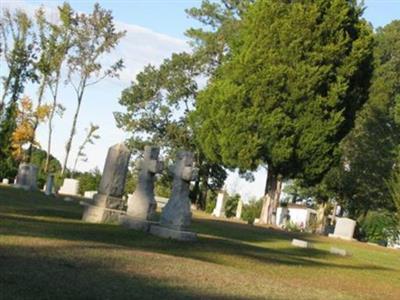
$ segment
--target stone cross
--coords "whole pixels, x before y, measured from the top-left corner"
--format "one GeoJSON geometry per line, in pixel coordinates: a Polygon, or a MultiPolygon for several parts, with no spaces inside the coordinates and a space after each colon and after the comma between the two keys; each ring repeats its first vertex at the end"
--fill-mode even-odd
{"type": "Polygon", "coordinates": [[[16,178],[16,184],[21,187],[28,190],[36,190],[37,188],[37,176],[38,170],[37,166],[33,165],[34,164],[21,163],[18,170],[18,174],[16,178]]]}
{"type": "Polygon", "coordinates": [[[138,161],[137,168],[139,171],[138,182],[137,187],[133,195],[128,198],[128,203],[127,214],[134,219],[143,220],[150,220],[154,216],[157,205],[154,194],[154,185],[155,175],[162,172],[163,168],[163,163],[159,159],[159,147],[146,146],[144,150],[144,158],[138,161]]]}
{"type": "Polygon", "coordinates": [[[83,220],[90,222],[113,222],[117,218],[119,218],[119,214],[122,213],[123,206],[123,202],[122,198],[124,191],[131,151],[123,144],[118,144],[109,148],[101,180],[99,185],[98,192],[94,197],[93,204],[88,205],[84,211],[83,220]]]}
{"type": "Polygon", "coordinates": [[[53,174],[49,174],[47,178],[47,179],[44,192],[45,194],[45,195],[49,196],[49,195],[53,194],[54,182],[54,178],[55,178],[53,174]]]}
{"type": "Polygon", "coordinates": [[[161,215],[160,224],[163,226],[178,230],[184,229],[190,225],[191,219],[190,202],[189,198],[190,186],[190,182],[196,179],[198,175],[198,169],[193,166],[194,160],[193,153],[186,151],[179,151],[176,158],[175,164],[170,169],[173,176],[173,185],[170,199],[164,208],[161,215]]]}

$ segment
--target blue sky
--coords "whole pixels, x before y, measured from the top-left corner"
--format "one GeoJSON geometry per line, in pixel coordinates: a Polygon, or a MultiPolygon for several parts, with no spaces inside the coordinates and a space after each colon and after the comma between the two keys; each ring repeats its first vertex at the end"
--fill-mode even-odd
{"type": "MultiPolygon", "coordinates": [[[[119,106],[118,101],[121,91],[128,86],[135,76],[148,63],[157,64],[161,63],[163,59],[169,57],[173,52],[188,51],[187,41],[184,35],[185,30],[192,26],[198,26],[197,22],[187,17],[184,10],[201,4],[201,0],[106,0],[99,1],[102,6],[112,11],[119,28],[127,30],[127,35],[114,52],[108,56],[105,62],[110,62],[122,57],[125,61],[126,67],[121,76],[121,80],[107,80],[87,90],[82,108],[82,112],[78,124],[78,128],[69,165],[71,166],[78,146],[84,138],[84,129],[92,122],[99,125],[101,139],[87,148],[88,161],[79,163],[78,170],[88,170],[97,167],[102,168],[108,147],[125,139],[126,134],[116,128],[112,112],[124,110],[119,106]]],[[[60,99],[67,109],[63,118],[56,121],[55,132],[54,155],[61,161],[64,156],[64,145],[70,129],[72,117],[76,103],[74,95],[70,87],[66,86],[60,91],[60,99]]],[[[383,26],[395,19],[400,19],[400,0],[366,0],[365,18],[376,27],[383,26]]],[[[266,174],[264,170],[259,170],[255,175],[256,180],[252,183],[247,183],[232,173],[227,182],[228,192],[239,192],[244,198],[261,197],[264,189],[266,174]]],[[[0,7],[17,8],[23,8],[32,14],[38,6],[44,5],[51,14],[56,12],[55,8],[64,1],[8,0],[0,0],[0,7]]],[[[75,10],[83,12],[90,12],[95,1],[86,1],[78,0],[69,2],[75,10]]],[[[38,134],[40,143],[46,148],[47,131],[46,126],[40,126],[38,134]]],[[[26,94],[34,99],[38,89],[34,86],[26,88],[26,94]]]]}

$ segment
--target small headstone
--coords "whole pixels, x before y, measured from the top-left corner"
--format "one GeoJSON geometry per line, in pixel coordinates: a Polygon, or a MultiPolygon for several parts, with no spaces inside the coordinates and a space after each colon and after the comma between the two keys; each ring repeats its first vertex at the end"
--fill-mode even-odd
{"type": "Polygon", "coordinates": [[[54,175],[50,174],[51,175],[48,175],[45,187],[45,189],[44,191],[45,195],[49,196],[49,195],[53,194],[54,186],[54,177],[55,179],[54,175]]]}
{"type": "Polygon", "coordinates": [[[175,163],[170,170],[174,177],[171,195],[170,199],[162,211],[160,222],[160,226],[151,225],[150,231],[152,234],[166,238],[171,238],[181,240],[196,240],[196,234],[186,231],[191,222],[190,199],[189,201],[190,182],[197,179],[198,169],[193,166],[194,160],[193,153],[185,151],[179,151],[175,163]]]}
{"type": "Polygon", "coordinates": [[[292,241],[292,245],[296,247],[305,248],[313,248],[313,247],[312,243],[311,243],[307,241],[297,239],[293,239],[292,241]]]}
{"type": "Polygon", "coordinates": [[[9,184],[9,179],[7,178],[3,178],[2,180],[2,184],[7,185],[9,184]]]}
{"type": "Polygon", "coordinates": [[[89,204],[84,208],[83,220],[89,222],[95,223],[108,222],[114,222],[119,221],[120,216],[125,214],[123,210],[123,202],[122,198],[124,191],[125,183],[127,175],[130,156],[130,150],[123,144],[118,144],[109,148],[104,169],[98,191],[98,193],[94,196],[93,205],[89,204]]]}
{"type": "Polygon", "coordinates": [[[227,197],[226,193],[223,191],[221,192],[219,192],[217,198],[216,206],[213,211],[212,214],[213,216],[220,217],[225,217],[225,201],[227,197]]]}
{"type": "Polygon", "coordinates": [[[18,174],[16,178],[16,183],[17,187],[21,187],[27,190],[36,190],[37,188],[37,176],[38,170],[37,166],[36,166],[32,164],[23,163],[19,165],[18,174]]]}
{"type": "Polygon", "coordinates": [[[237,219],[241,219],[242,210],[243,208],[243,204],[242,200],[239,199],[239,201],[237,205],[236,213],[236,217],[237,219]]]}
{"type": "Polygon", "coordinates": [[[58,194],[66,195],[77,196],[79,195],[79,180],[74,179],[70,178],[65,178],[61,187],[58,192],[58,194]]]}
{"type": "Polygon", "coordinates": [[[339,238],[347,240],[353,240],[353,237],[356,225],[356,221],[353,220],[348,218],[336,218],[336,222],[335,229],[333,234],[329,234],[329,237],[339,238]]]}
{"type": "Polygon", "coordinates": [[[97,191],[85,191],[84,194],[84,198],[93,199],[95,195],[96,193],[97,195],[97,191]]]}
{"type": "Polygon", "coordinates": [[[155,199],[157,203],[157,207],[159,207],[159,208],[163,209],[168,202],[169,199],[164,197],[155,196],[155,199]]]}
{"type": "Polygon", "coordinates": [[[350,254],[344,249],[337,248],[335,247],[331,247],[330,249],[330,253],[333,254],[342,256],[346,256],[350,254]]]}

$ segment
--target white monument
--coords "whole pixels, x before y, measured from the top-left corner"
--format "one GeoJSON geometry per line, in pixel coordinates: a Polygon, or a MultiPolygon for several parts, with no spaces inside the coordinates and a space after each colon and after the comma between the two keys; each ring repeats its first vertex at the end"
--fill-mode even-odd
{"type": "Polygon", "coordinates": [[[239,201],[237,205],[236,213],[236,217],[237,219],[241,219],[241,216],[243,207],[243,203],[241,199],[239,199],[239,201]]]}
{"type": "Polygon", "coordinates": [[[97,191],[85,191],[84,194],[84,198],[93,199],[95,195],[96,193],[97,195],[97,191]]]}
{"type": "Polygon", "coordinates": [[[59,189],[58,194],[67,195],[77,196],[79,193],[79,181],[75,179],[69,178],[65,178],[67,179],[64,179],[62,187],[59,189]]]}
{"type": "Polygon", "coordinates": [[[336,218],[336,223],[335,227],[334,232],[333,234],[329,234],[329,237],[339,238],[347,240],[353,240],[353,237],[356,225],[356,221],[353,220],[348,218],[336,218]]]}
{"type": "Polygon", "coordinates": [[[3,178],[2,180],[2,184],[7,185],[9,184],[9,179],[7,178],[3,178]]]}
{"type": "Polygon", "coordinates": [[[223,191],[218,193],[216,205],[212,213],[213,216],[220,217],[225,217],[225,202],[227,197],[226,197],[227,195],[225,191],[223,191]]]}

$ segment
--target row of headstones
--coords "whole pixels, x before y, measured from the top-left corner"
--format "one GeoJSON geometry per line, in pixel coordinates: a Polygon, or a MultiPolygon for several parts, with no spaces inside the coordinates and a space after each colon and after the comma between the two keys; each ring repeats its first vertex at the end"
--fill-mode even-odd
{"type": "Polygon", "coordinates": [[[91,202],[84,202],[85,207],[83,215],[83,221],[96,223],[117,222],[130,228],[143,230],[162,237],[184,240],[192,240],[196,238],[196,234],[186,230],[191,222],[191,214],[189,196],[190,182],[197,178],[197,170],[194,166],[194,158],[192,152],[184,151],[178,151],[174,164],[169,170],[173,176],[171,196],[162,211],[159,224],[153,221],[157,205],[154,192],[155,175],[162,172],[164,168],[163,164],[159,159],[159,148],[150,146],[145,147],[142,159],[138,161],[137,168],[139,172],[136,191],[128,198],[127,211],[123,210],[124,203],[122,198],[131,154],[125,145],[119,144],[109,149],[98,190],[91,202]]]}

